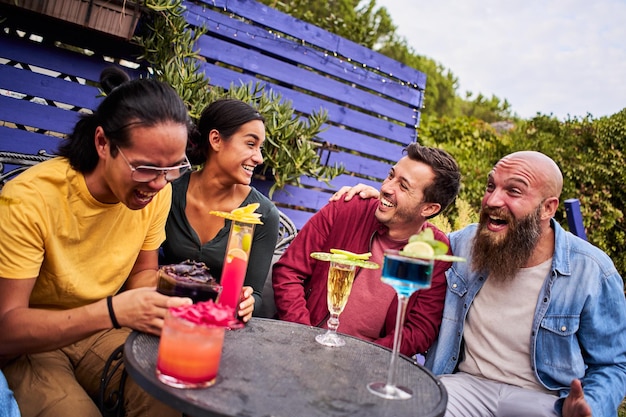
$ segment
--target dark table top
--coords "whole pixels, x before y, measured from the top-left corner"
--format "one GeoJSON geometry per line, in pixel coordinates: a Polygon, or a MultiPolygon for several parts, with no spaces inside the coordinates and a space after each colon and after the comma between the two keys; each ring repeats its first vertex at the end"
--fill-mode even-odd
{"type": "Polygon", "coordinates": [[[124,359],[127,370],[133,379],[149,393],[164,402],[190,416],[301,417],[324,417],[369,416],[373,417],[428,416],[443,416],[448,396],[444,387],[432,373],[402,355],[398,363],[397,382],[414,390],[413,398],[406,400],[386,400],[371,394],[365,386],[371,381],[386,381],[391,352],[375,344],[345,335],[346,345],[339,348],[321,346],[314,339],[323,329],[269,319],[253,318],[244,328],[226,332],[219,372],[216,384],[208,388],[191,390],[172,388],[160,382],[155,375],[159,338],[134,331],[125,343],[124,359]]]}

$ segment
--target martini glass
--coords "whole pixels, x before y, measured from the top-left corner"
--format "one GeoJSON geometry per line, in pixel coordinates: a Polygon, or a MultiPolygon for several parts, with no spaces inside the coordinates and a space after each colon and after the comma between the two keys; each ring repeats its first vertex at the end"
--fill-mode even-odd
{"type": "Polygon", "coordinates": [[[388,399],[410,399],[414,393],[407,387],[396,385],[395,380],[397,365],[402,338],[402,331],[409,297],[416,291],[430,287],[431,283],[434,260],[400,255],[397,251],[386,251],[384,255],[384,261],[381,280],[394,288],[398,297],[398,306],[394,334],[394,339],[391,360],[386,381],[374,382],[367,385],[369,391],[378,396],[388,399]]]}
{"type": "Polygon", "coordinates": [[[354,264],[345,264],[338,261],[331,261],[328,274],[327,295],[327,304],[331,315],[327,322],[328,330],[323,334],[317,335],[315,339],[320,344],[331,347],[339,347],[345,345],[345,340],[337,334],[337,329],[339,325],[339,316],[347,303],[354,279],[356,267],[354,264]]]}

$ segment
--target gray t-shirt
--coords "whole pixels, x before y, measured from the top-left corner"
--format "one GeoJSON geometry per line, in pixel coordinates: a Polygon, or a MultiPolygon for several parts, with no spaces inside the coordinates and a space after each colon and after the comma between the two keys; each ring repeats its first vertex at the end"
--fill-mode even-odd
{"type": "Polygon", "coordinates": [[[464,360],[459,363],[459,370],[477,376],[529,389],[548,392],[539,382],[531,365],[529,340],[531,340],[532,323],[539,292],[550,270],[552,258],[531,268],[522,268],[514,278],[504,282],[500,282],[488,279],[475,298],[467,315],[464,333],[464,360]]]}

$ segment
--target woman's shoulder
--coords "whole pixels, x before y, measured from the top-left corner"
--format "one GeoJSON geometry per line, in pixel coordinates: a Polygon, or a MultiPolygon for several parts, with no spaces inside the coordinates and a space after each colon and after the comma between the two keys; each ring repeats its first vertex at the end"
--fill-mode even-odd
{"type": "Polygon", "coordinates": [[[270,214],[278,218],[279,215],[277,207],[275,205],[270,199],[255,188],[251,186],[251,190],[243,205],[246,205],[254,203],[259,203],[259,207],[258,212],[265,214],[270,214]]]}

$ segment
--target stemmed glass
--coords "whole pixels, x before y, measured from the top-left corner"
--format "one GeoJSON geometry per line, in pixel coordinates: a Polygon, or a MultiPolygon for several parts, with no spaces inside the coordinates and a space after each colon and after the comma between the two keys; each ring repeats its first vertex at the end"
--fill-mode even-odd
{"type": "Polygon", "coordinates": [[[406,387],[396,385],[395,379],[397,364],[402,338],[402,331],[409,297],[417,290],[429,288],[431,283],[434,260],[425,258],[404,256],[395,251],[386,251],[384,255],[384,261],[381,280],[386,284],[392,286],[397,293],[398,299],[398,304],[391,361],[386,382],[373,382],[367,385],[369,391],[376,395],[388,399],[408,399],[412,397],[412,390],[406,387]]]}
{"type": "Polygon", "coordinates": [[[322,345],[333,347],[345,346],[345,340],[337,334],[337,329],[339,325],[339,316],[347,303],[354,279],[356,267],[354,264],[349,264],[331,260],[328,274],[327,295],[327,304],[331,315],[327,322],[328,330],[323,334],[317,335],[315,340],[322,345]]]}

